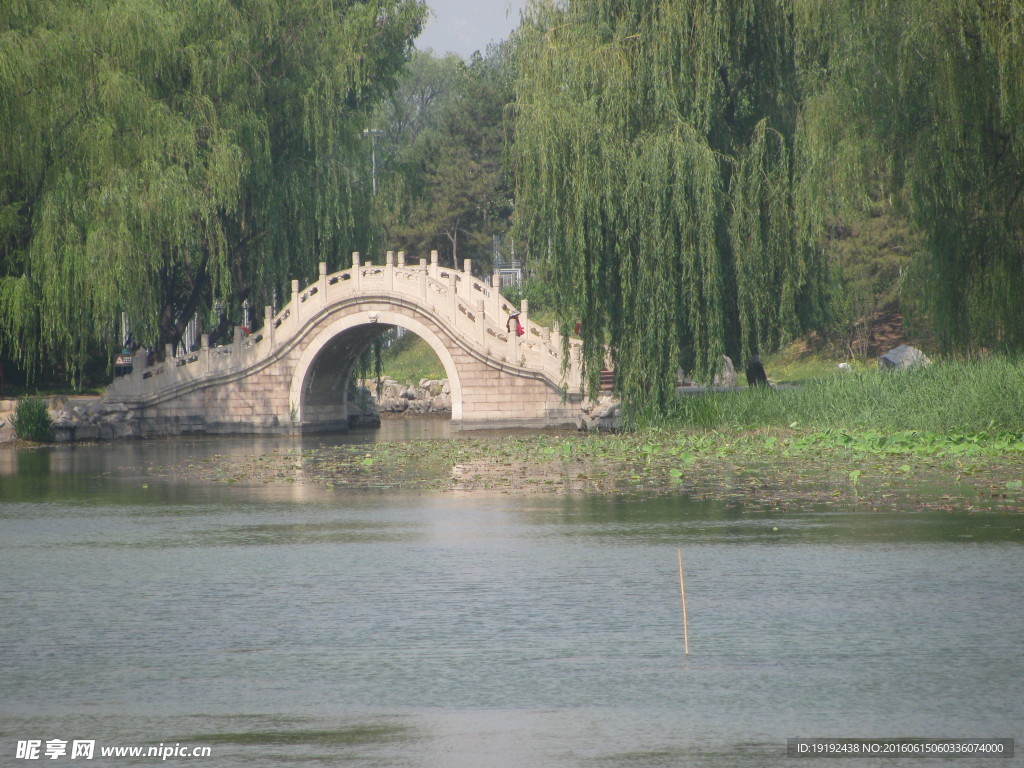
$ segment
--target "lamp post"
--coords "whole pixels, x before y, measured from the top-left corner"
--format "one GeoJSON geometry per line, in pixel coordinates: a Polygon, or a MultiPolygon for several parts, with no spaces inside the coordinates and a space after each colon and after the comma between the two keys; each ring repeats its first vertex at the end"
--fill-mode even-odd
{"type": "Polygon", "coordinates": [[[371,140],[372,182],[372,191],[375,197],[377,193],[376,170],[376,164],[375,141],[377,136],[383,135],[383,131],[375,129],[366,128],[363,132],[364,137],[369,136],[371,140]]]}

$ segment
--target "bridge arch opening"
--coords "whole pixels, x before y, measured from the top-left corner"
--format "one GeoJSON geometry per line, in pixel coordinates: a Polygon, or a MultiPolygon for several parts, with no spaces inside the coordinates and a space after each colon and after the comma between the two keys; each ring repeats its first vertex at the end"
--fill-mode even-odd
{"type": "Polygon", "coordinates": [[[454,358],[438,332],[417,317],[389,309],[375,309],[355,312],[329,322],[316,332],[300,357],[293,373],[289,393],[290,420],[306,429],[343,429],[348,427],[349,418],[357,409],[350,401],[350,382],[360,355],[380,336],[394,328],[403,328],[424,340],[437,357],[449,382],[452,421],[461,420],[463,407],[461,382],[454,358]]]}

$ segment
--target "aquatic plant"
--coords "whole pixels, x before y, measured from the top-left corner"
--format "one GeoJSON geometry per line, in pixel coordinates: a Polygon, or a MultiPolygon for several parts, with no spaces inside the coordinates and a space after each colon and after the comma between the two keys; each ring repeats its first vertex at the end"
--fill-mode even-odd
{"type": "Polygon", "coordinates": [[[11,425],[19,439],[38,442],[45,442],[52,439],[53,422],[45,403],[40,398],[25,398],[19,400],[16,406],[14,414],[9,419],[11,425]]]}

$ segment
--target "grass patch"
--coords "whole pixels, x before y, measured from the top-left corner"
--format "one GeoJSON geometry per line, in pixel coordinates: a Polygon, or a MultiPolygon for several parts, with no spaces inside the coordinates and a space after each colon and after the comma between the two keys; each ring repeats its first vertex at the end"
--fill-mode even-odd
{"type": "Polygon", "coordinates": [[[410,331],[382,352],[383,375],[403,384],[417,384],[422,379],[446,379],[447,374],[439,359],[427,342],[410,331]]]}
{"type": "MultiPolygon", "coordinates": [[[[796,343],[781,351],[765,358],[764,363],[769,379],[774,382],[801,383],[816,379],[824,379],[843,374],[838,369],[838,362],[846,362],[856,370],[864,370],[868,367],[864,363],[854,360],[837,360],[835,355],[827,352],[804,353],[801,343],[796,343]]],[[[743,380],[743,372],[738,370],[739,380],[743,380]]]]}
{"type": "Polygon", "coordinates": [[[1018,431],[1024,428],[1024,361],[997,357],[971,361],[946,361],[908,371],[888,373],[871,368],[809,380],[792,390],[755,389],[728,393],[715,393],[695,398],[681,398],[674,406],[665,424],[737,429],[771,427],[819,430],[834,429],[876,430],[889,433],[908,430],[937,433],[967,433],[1018,431]]]}

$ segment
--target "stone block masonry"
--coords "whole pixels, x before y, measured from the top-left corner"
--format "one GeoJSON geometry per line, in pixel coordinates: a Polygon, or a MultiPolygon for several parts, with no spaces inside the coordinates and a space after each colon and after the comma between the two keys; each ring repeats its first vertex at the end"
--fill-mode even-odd
{"type": "MultiPolygon", "coordinates": [[[[116,423],[135,424],[139,434],[248,433],[344,428],[352,419],[368,417],[351,381],[360,355],[379,335],[400,326],[423,338],[436,353],[448,375],[447,381],[430,382],[410,393],[390,383],[378,407],[406,412],[450,412],[455,425],[488,427],[500,422],[525,426],[573,425],[583,406],[577,341],[570,342],[570,364],[562,366],[562,341],[558,334],[529,321],[527,301],[516,308],[501,296],[495,277],[487,284],[463,270],[441,267],[434,252],[429,263],[393,257],[377,267],[354,253],[351,268],[330,275],[322,263],[318,280],[302,290],[293,282],[292,300],[275,316],[266,310],[264,327],[247,336],[237,331],[231,344],[210,348],[205,338],[200,349],[185,356],[137,367],[130,376],[116,379],[103,396],[104,407],[134,416],[116,423]],[[527,332],[522,338],[505,331],[506,319],[516,309],[527,332]]],[[[117,433],[93,423],[81,435],[117,433]]]]}

